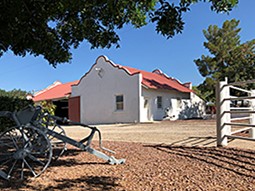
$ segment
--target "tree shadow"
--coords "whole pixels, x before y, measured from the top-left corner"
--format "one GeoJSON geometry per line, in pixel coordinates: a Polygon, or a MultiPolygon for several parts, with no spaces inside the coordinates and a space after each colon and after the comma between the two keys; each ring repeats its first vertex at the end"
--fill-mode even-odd
{"type": "Polygon", "coordinates": [[[151,147],[163,152],[170,154],[177,155],[183,157],[192,159],[207,163],[208,164],[214,166],[218,168],[224,169],[239,175],[244,176],[255,179],[255,151],[251,150],[244,150],[232,148],[218,147],[200,147],[192,146],[194,147],[183,146],[165,145],[161,144],[159,145],[145,145],[145,147],[151,147]]]}
{"type": "MultiPolygon", "coordinates": [[[[87,165],[99,165],[103,168],[102,164],[103,165],[110,165],[106,162],[90,161],[86,161],[84,162],[70,157],[72,157],[77,155],[81,152],[85,152],[80,150],[73,148],[75,149],[68,149],[64,155],[59,157],[57,160],[53,160],[48,167],[48,171],[52,167],[57,167],[59,166],[64,167],[62,166],[69,167],[87,165]]],[[[19,190],[25,188],[30,188],[36,190],[42,190],[38,187],[32,187],[30,184],[31,181],[37,181],[31,176],[30,172],[25,172],[23,180],[13,179],[12,179],[8,181],[0,177],[0,190],[6,189],[9,190],[19,190]]],[[[66,181],[66,184],[70,184],[68,182],[76,181],[78,184],[81,179],[89,186],[84,190],[93,190],[91,185],[94,184],[96,187],[97,183],[98,185],[96,190],[101,190],[100,187],[103,190],[106,190],[112,186],[110,185],[115,185],[115,181],[110,181],[110,178],[104,177],[92,177],[87,177],[83,177],[75,180],[71,179],[66,181]]],[[[63,182],[66,180],[63,180],[56,179],[55,182],[62,182],[63,184],[59,184],[56,188],[52,187],[47,188],[46,190],[52,190],[60,188],[68,188],[66,187],[63,182]]]]}
{"type": "Polygon", "coordinates": [[[74,179],[55,179],[56,184],[54,185],[50,185],[46,187],[43,188],[39,185],[28,184],[28,182],[13,182],[9,181],[9,182],[5,181],[4,183],[0,182],[0,189],[4,189],[8,188],[10,190],[21,190],[25,189],[34,190],[42,190],[46,191],[59,190],[75,190],[79,188],[79,190],[84,190],[95,191],[93,190],[100,191],[106,191],[111,190],[115,187],[119,187],[121,186],[117,183],[118,179],[119,178],[107,176],[84,176],[74,179]]]}
{"type": "Polygon", "coordinates": [[[78,161],[74,159],[57,159],[57,160],[50,163],[50,167],[54,167],[61,166],[71,167],[75,165],[77,166],[78,165],[108,165],[108,163],[106,162],[84,162],[78,161]]]}
{"type": "Polygon", "coordinates": [[[148,84],[149,82],[151,86],[154,86],[158,88],[158,89],[162,89],[175,90],[175,89],[167,84],[163,84],[156,81],[155,80],[145,79],[146,82],[147,80],[148,84]]]}
{"type": "Polygon", "coordinates": [[[88,190],[100,190],[104,191],[111,190],[115,187],[120,185],[117,182],[118,178],[107,176],[82,176],[82,177],[75,179],[66,179],[54,180],[59,183],[55,186],[50,186],[47,188],[44,189],[47,190],[60,190],[64,188],[66,189],[68,188],[72,189],[72,187],[77,187],[77,185],[81,185],[78,187],[88,190]]]}
{"type": "Polygon", "coordinates": [[[188,104],[188,102],[184,101],[183,104],[185,104],[181,107],[183,107],[181,112],[179,114],[179,118],[182,119],[202,119],[205,115],[205,111],[201,108],[203,108],[203,103],[201,102],[192,103],[192,105],[188,104]]]}
{"type": "Polygon", "coordinates": [[[69,147],[71,148],[67,148],[67,150],[60,156],[56,160],[52,160],[50,164],[50,167],[63,166],[72,167],[70,166],[79,165],[92,165],[90,164],[99,165],[105,165],[109,164],[107,162],[89,161],[84,162],[82,161],[76,160],[75,157],[76,156],[82,153],[84,154],[91,155],[91,154],[87,152],[77,148],[69,147]]]}
{"type": "MultiPolygon", "coordinates": [[[[87,190],[91,191],[95,190],[106,191],[111,190],[115,187],[120,185],[117,182],[118,178],[111,177],[107,176],[82,176],[82,177],[74,179],[56,179],[57,185],[52,186],[52,185],[45,188],[44,189],[45,191],[58,190],[72,190],[75,188],[80,188],[80,190],[87,190]]],[[[36,187],[30,186],[31,189],[37,189],[36,187]]]]}

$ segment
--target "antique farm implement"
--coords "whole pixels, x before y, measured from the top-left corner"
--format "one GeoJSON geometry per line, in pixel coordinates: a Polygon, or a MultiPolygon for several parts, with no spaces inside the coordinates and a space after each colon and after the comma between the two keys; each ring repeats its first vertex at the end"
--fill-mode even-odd
{"type": "Polygon", "coordinates": [[[101,134],[99,130],[95,127],[93,127],[80,123],[71,121],[67,119],[51,115],[48,113],[43,111],[40,106],[33,107],[32,105],[18,112],[0,111],[0,117],[6,117],[15,123],[16,125],[10,128],[8,127],[4,132],[0,133],[0,177],[8,180],[13,179],[23,179],[27,176],[31,176],[37,177],[48,167],[51,161],[57,159],[66,149],[66,144],[72,145],[84,151],[86,151],[106,161],[110,164],[121,164],[125,162],[125,159],[116,160],[113,156],[109,156],[104,153],[92,148],[91,143],[95,133],[98,133],[100,149],[111,153],[115,153],[107,148],[102,147],[101,134]],[[58,123],[58,121],[71,125],[78,125],[87,129],[90,131],[89,135],[81,140],[77,141],[67,136],[66,135],[64,130],[58,123]]]}

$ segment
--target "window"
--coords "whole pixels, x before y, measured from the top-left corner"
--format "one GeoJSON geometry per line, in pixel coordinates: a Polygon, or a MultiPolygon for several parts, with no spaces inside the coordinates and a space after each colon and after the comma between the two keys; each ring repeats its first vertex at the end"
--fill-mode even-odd
{"type": "Polygon", "coordinates": [[[157,96],[157,107],[158,109],[162,109],[162,97],[161,96],[157,96]]]}
{"type": "Polygon", "coordinates": [[[148,99],[145,99],[144,102],[144,108],[147,108],[148,106],[148,99]]]}
{"type": "Polygon", "coordinates": [[[116,110],[123,110],[124,108],[124,96],[122,95],[117,95],[116,98],[116,110]]]}
{"type": "Polygon", "coordinates": [[[177,107],[180,107],[178,108],[182,107],[182,102],[181,98],[178,97],[177,100],[177,107]]]}

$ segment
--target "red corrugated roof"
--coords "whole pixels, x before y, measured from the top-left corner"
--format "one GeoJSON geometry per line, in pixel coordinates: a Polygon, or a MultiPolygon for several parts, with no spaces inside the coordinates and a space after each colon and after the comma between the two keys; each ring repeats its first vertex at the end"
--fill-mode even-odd
{"type": "Polygon", "coordinates": [[[147,87],[153,89],[161,89],[176,90],[182,92],[192,92],[192,90],[188,88],[177,80],[173,78],[167,76],[159,70],[155,70],[154,72],[149,72],[125,66],[117,65],[118,67],[123,69],[130,73],[132,75],[136,73],[141,73],[142,75],[142,84],[147,87]]]}
{"type": "Polygon", "coordinates": [[[50,87],[49,88],[35,94],[33,98],[33,101],[38,102],[38,101],[60,99],[65,98],[69,96],[71,92],[71,86],[78,83],[79,82],[77,79],[77,81],[65,83],[64,84],[60,83],[56,84],[58,85],[52,85],[54,86],[50,87]]]}
{"type": "MultiPolygon", "coordinates": [[[[113,65],[113,66],[126,71],[128,74],[133,75],[136,73],[138,73],[142,74],[142,84],[146,87],[152,89],[163,89],[174,90],[187,93],[193,91],[187,87],[186,86],[175,79],[167,76],[159,70],[156,70],[152,72],[149,72],[125,66],[118,65],[110,62],[109,63],[113,65]]],[[[34,95],[33,101],[38,102],[38,101],[47,100],[61,99],[65,98],[69,96],[71,92],[71,86],[74,85],[78,85],[79,81],[86,76],[86,75],[81,78],[81,79],[76,81],[63,84],[59,82],[56,82],[51,86],[41,91],[34,95]]]]}

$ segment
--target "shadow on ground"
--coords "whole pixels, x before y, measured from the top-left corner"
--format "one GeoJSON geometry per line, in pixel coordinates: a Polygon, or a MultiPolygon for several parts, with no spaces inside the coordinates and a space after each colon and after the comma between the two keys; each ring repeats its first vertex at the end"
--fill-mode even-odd
{"type": "Polygon", "coordinates": [[[193,159],[197,161],[204,162],[215,167],[227,170],[235,173],[239,175],[248,177],[255,178],[255,151],[251,150],[246,150],[233,148],[217,147],[212,147],[182,146],[168,145],[160,144],[158,145],[145,145],[145,147],[151,147],[163,152],[170,154],[177,155],[186,158],[193,159]]]}
{"type": "Polygon", "coordinates": [[[215,147],[216,143],[216,137],[208,136],[206,137],[189,137],[185,139],[184,139],[171,143],[172,146],[188,146],[186,145],[193,146],[210,146],[214,145],[215,147]]]}
{"type": "MultiPolygon", "coordinates": [[[[80,188],[80,190],[87,190],[91,191],[98,190],[106,191],[108,190],[112,190],[113,187],[118,186],[117,182],[117,178],[105,176],[83,176],[76,179],[63,179],[59,178],[54,180],[55,184],[54,186],[43,187],[39,184],[31,184],[31,182],[36,181],[30,174],[24,175],[25,180],[19,180],[19,175],[16,179],[12,179],[9,181],[0,178],[0,190],[38,190],[45,190],[49,191],[54,190],[73,190],[73,188],[80,188]]],[[[56,160],[51,161],[50,166],[47,168],[62,166],[70,167],[74,166],[91,165],[108,165],[108,163],[104,162],[85,161],[85,162],[70,157],[74,157],[85,151],[83,151],[76,149],[68,149],[65,153],[56,160]]]]}
{"type": "Polygon", "coordinates": [[[106,191],[111,190],[115,187],[118,186],[119,188],[119,184],[117,182],[118,179],[116,178],[105,176],[82,176],[82,177],[75,179],[58,179],[54,180],[56,183],[56,185],[52,185],[45,187],[41,188],[37,186],[39,185],[34,186],[31,184],[27,184],[27,182],[20,183],[16,182],[17,183],[11,182],[7,182],[1,183],[0,181],[0,188],[1,190],[7,188],[11,190],[22,190],[26,189],[33,190],[42,190],[46,191],[59,190],[71,190],[79,188],[79,190],[98,191],[106,191]]]}
{"type": "MultiPolygon", "coordinates": [[[[176,146],[216,146],[217,142],[217,138],[213,136],[208,136],[206,137],[189,137],[172,143],[169,145],[176,146]]],[[[228,141],[230,144],[230,142],[234,141],[234,139],[230,139],[229,137],[228,141]]]]}

